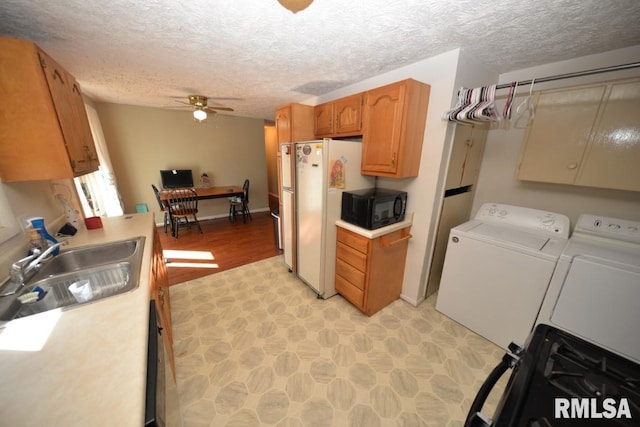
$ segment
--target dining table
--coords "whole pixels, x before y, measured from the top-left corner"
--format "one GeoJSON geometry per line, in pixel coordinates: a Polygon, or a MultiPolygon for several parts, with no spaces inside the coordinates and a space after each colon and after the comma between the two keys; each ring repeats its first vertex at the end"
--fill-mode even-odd
{"type": "MultiPolygon", "coordinates": [[[[230,197],[239,196],[243,196],[244,192],[242,186],[232,185],[226,186],[198,187],[191,188],[197,193],[198,200],[230,197]]],[[[170,197],[171,189],[164,189],[159,192],[160,198],[163,201],[168,201],[170,197]]]]}
{"type": "MultiPolygon", "coordinates": [[[[228,197],[241,196],[245,195],[242,187],[235,185],[228,185],[226,186],[198,187],[189,187],[196,192],[198,200],[222,198],[228,197]]],[[[166,188],[159,191],[159,198],[166,206],[170,206],[171,191],[174,189],[166,189],[166,188]]],[[[171,218],[171,209],[168,210],[171,224],[171,233],[173,237],[177,236],[175,227],[178,226],[173,224],[173,218],[171,218]]]]}

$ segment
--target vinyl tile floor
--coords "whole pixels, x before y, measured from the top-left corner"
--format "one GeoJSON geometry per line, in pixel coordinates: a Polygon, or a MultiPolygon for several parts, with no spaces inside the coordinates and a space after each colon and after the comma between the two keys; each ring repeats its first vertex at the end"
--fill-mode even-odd
{"type": "MultiPolygon", "coordinates": [[[[185,427],[208,426],[278,426],[282,427],[359,426],[363,427],[390,426],[462,426],[472,401],[485,378],[502,357],[504,350],[435,311],[435,297],[430,297],[416,308],[400,299],[368,318],[339,295],[323,300],[317,299],[314,292],[286,269],[281,255],[251,264],[179,284],[170,288],[177,384],[182,420],[185,427]]],[[[499,386],[491,393],[483,412],[490,415],[502,392],[499,386]]]]}

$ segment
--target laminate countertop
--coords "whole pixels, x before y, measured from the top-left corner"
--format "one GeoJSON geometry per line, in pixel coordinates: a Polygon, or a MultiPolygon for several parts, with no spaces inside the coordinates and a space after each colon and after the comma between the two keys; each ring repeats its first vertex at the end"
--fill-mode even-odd
{"type": "Polygon", "coordinates": [[[393,232],[411,226],[413,217],[413,212],[405,214],[404,220],[387,226],[371,230],[349,223],[340,219],[335,222],[336,225],[342,228],[346,229],[369,239],[373,239],[393,232]]]}
{"type": "Polygon", "coordinates": [[[143,236],[145,239],[139,286],[131,292],[115,296],[66,311],[58,309],[11,321],[0,330],[0,424],[8,426],[46,425],[53,426],[140,426],[144,424],[149,304],[150,296],[149,283],[155,225],[151,212],[110,218],[102,218],[103,228],[91,230],[79,230],[64,249],[143,236]]]}

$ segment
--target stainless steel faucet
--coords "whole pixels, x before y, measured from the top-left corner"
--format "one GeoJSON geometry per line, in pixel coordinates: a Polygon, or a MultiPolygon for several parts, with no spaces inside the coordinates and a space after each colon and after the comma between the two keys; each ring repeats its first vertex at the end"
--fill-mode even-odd
{"type": "Polygon", "coordinates": [[[28,279],[37,269],[43,260],[49,256],[58,248],[67,244],[67,241],[63,241],[51,245],[45,250],[41,252],[37,250],[32,254],[13,263],[10,270],[10,276],[7,281],[8,282],[3,288],[0,296],[5,296],[13,294],[21,288],[28,279]]]}

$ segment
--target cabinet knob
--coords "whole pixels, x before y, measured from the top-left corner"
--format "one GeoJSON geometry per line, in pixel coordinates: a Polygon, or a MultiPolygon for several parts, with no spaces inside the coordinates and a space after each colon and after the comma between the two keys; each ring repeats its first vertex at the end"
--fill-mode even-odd
{"type": "Polygon", "coordinates": [[[576,163],[571,163],[567,165],[567,168],[571,170],[573,170],[577,168],[578,166],[578,164],[576,163]]]}

